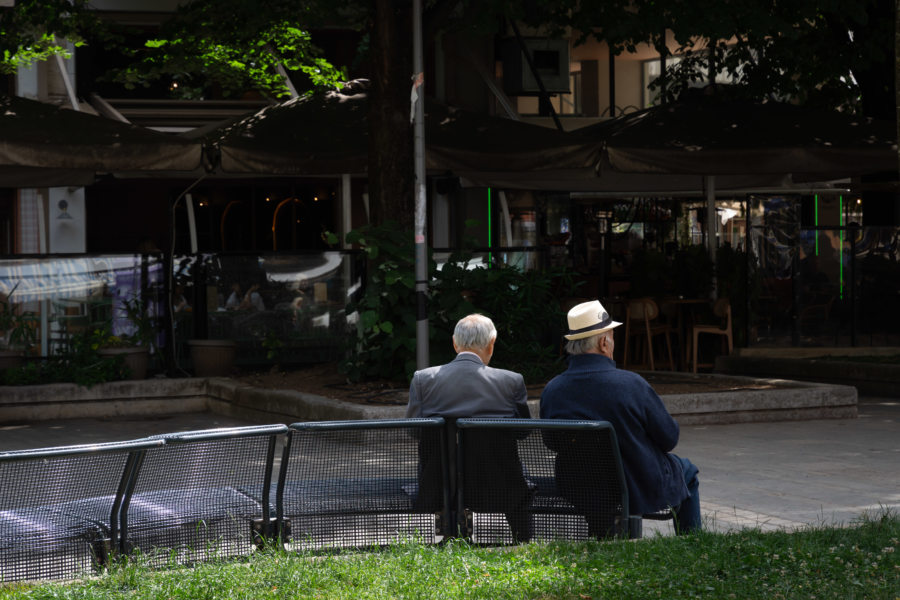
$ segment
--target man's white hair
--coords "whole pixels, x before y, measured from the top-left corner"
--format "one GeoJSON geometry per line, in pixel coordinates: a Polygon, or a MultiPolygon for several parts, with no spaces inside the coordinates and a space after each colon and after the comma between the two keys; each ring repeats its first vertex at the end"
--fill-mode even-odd
{"type": "Polygon", "coordinates": [[[497,331],[491,319],[481,314],[471,314],[459,320],[455,327],[453,335],[453,340],[459,350],[483,350],[497,337],[497,331]]]}
{"type": "Polygon", "coordinates": [[[567,341],[565,349],[568,354],[575,355],[588,354],[595,350],[599,351],[601,340],[605,337],[612,334],[612,329],[600,334],[579,339],[567,341]]]}

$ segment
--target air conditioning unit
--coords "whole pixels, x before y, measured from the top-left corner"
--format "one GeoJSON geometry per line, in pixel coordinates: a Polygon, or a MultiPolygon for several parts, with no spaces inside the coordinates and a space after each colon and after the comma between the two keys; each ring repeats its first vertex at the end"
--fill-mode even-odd
{"type": "MultiPolygon", "coordinates": [[[[568,40],[537,38],[530,38],[523,40],[547,93],[569,93],[569,49],[568,40]]],[[[536,95],[540,94],[540,89],[524,55],[521,47],[516,39],[507,39],[502,42],[501,53],[503,64],[503,82],[505,94],[512,96],[536,95]]]]}

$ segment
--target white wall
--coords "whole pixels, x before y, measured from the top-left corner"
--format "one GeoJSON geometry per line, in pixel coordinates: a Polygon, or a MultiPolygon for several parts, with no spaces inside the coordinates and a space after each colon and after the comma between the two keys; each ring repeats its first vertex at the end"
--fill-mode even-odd
{"type": "Polygon", "coordinates": [[[49,243],[48,252],[53,253],[81,253],[86,252],[86,240],[84,188],[76,188],[56,187],[48,189],[49,206],[46,211],[49,243]],[[68,203],[64,212],[60,207],[60,202],[68,203]],[[59,218],[65,212],[71,219],[59,218]]]}

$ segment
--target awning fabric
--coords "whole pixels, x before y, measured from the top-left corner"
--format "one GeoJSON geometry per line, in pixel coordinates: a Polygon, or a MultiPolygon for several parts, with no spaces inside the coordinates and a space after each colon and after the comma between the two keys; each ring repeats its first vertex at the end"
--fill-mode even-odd
{"type": "Polygon", "coordinates": [[[96,173],[166,171],[193,171],[201,166],[202,145],[198,142],[160,133],[140,127],[19,97],[0,96],[0,184],[15,187],[34,185],[83,185],[96,173]],[[16,181],[17,172],[22,178],[16,181]]]}
{"type": "Polygon", "coordinates": [[[609,167],[620,172],[711,175],[802,174],[804,179],[830,180],[868,173],[897,170],[896,128],[893,122],[867,120],[836,111],[819,111],[778,102],[758,103],[725,100],[715,97],[693,97],[687,100],[646,109],[579,130],[575,133],[603,142],[609,167]]]}
{"type": "Polygon", "coordinates": [[[114,276],[106,259],[84,258],[61,258],[59,259],[24,259],[0,260],[0,291],[12,304],[40,300],[93,296],[100,294],[105,286],[110,285],[114,282],[114,276]]]}
{"type": "MultiPolygon", "coordinates": [[[[357,80],[341,90],[315,94],[266,107],[255,113],[206,134],[207,142],[218,148],[222,172],[231,174],[310,175],[366,174],[368,165],[368,84],[357,80]]],[[[426,168],[433,172],[448,172],[488,184],[495,178],[505,178],[512,187],[527,188],[540,187],[540,181],[565,181],[571,178],[592,178],[600,156],[600,145],[566,133],[516,121],[458,110],[427,100],[425,108],[426,168]]]]}

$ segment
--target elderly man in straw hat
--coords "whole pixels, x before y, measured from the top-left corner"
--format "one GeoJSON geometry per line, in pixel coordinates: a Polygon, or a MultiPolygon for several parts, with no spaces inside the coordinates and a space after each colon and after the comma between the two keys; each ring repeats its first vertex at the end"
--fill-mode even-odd
{"type": "MultiPolygon", "coordinates": [[[[569,330],[565,337],[567,341],[566,349],[570,356],[567,370],[550,381],[541,395],[540,418],[603,420],[611,423],[616,432],[628,487],[631,514],[648,514],[671,508],[675,511],[676,532],[683,533],[700,528],[698,468],[688,460],[670,453],[679,441],[679,427],[658,396],[644,378],[633,372],[617,369],[613,359],[614,345],[613,329],[622,324],[613,320],[597,300],[578,304],[567,315],[569,330]]],[[[594,525],[592,535],[605,535],[594,525]]],[[[582,477],[581,486],[585,485],[583,470],[573,477],[582,477]]],[[[565,464],[558,464],[558,469],[567,470],[565,464]]],[[[567,473],[558,473],[557,477],[566,478],[567,473]]]]}
{"type": "MultiPolygon", "coordinates": [[[[451,363],[416,371],[410,385],[406,418],[443,416],[454,431],[457,418],[474,417],[531,418],[523,375],[511,371],[489,367],[497,335],[496,329],[490,318],[479,314],[470,314],[456,324],[452,339],[457,356],[451,363]]],[[[527,506],[532,494],[530,487],[524,476],[513,437],[493,434],[491,440],[472,436],[467,448],[467,468],[475,472],[481,485],[470,486],[466,495],[472,509],[481,512],[505,512],[514,540],[522,542],[532,538],[532,525],[527,506]]],[[[440,489],[440,465],[438,457],[422,456],[420,467],[420,492],[416,506],[421,509],[433,509],[440,489]]],[[[455,494],[455,436],[452,431],[448,438],[451,466],[451,500],[455,494]]]]}

